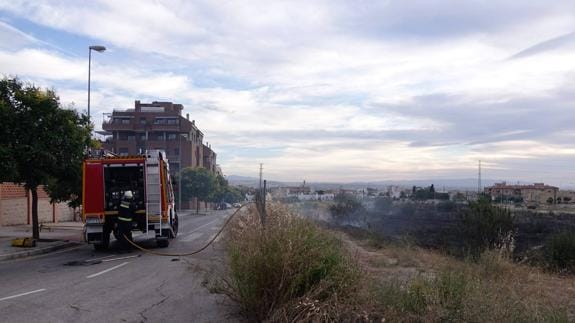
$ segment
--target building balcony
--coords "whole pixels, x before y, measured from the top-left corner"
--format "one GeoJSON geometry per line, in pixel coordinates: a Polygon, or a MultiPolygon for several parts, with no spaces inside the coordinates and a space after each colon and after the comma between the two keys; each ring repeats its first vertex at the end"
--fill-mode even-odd
{"type": "Polygon", "coordinates": [[[177,131],[181,128],[179,124],[149,124],[147,125],[140,125],[139,129],[145,129],[149,131],[177,131]]]}
{"type": "Polygon", "coordinates": [[[102,129],[108,131],[117,131],[134,130],[134,125],[131,123],[123,123],[108,121],[104,121],[102,124],[102,129]]]}

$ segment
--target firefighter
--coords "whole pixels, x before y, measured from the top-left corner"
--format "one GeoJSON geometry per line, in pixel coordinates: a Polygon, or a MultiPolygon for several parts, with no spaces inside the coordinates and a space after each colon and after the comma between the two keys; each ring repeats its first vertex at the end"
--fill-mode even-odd
{"type": "Polygon", "coordinates": [[[119,207],[118,224],[117,228],[118,232],[118,236],[120,245],[120,251],[126,251],[132,248],[127,239],[131,239],[132,223],[134,215],[133,195],[132,191],[125,191],[121,202],[119,207]]]}

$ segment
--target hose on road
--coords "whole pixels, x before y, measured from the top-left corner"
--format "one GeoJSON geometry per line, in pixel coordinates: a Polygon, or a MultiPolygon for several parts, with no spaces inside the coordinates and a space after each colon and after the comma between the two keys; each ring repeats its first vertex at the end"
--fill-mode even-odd
{"type": "Polygon", "coordinates": [[[233,213],[229,216],[223,225],[217,233],[209,242],[199,249],[192,252],[184,253],[167,253],[159,252],[142,247],[126,237],[125,234],[124,237],[131,245],[140,250],[147,253],[159,256],[180,257],[190,256],[201,252],[211,245],[223,231],[236,214],[243,208],[248,205],[254,202],[249,202],[244,204],[233,213]]]}

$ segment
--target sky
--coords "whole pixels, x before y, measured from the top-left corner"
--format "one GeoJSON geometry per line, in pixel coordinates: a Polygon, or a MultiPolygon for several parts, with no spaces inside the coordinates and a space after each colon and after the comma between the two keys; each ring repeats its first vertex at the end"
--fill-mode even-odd
{"type": "Polygon", "coordinates": [[[63,104],[85,113],[87,104],[88,48],[91,44],[107,46],[106,52],[92,54],[91,112],[96,128],[101,128],[102,114],[133,107],[134,102],[169,101],[182,104],[218,155],[218,161],[226,175],[257,176],[262,162],[266,178],[287,181],[325,181],[336,182],[447,178],[472,178],[477,176],[477,163],[481,160],[483,178],[543,182],[562,186],[575,185],[575,1],[436,1],[432,0],[364,1],[317,0],[313,1],[212,1],[158,0],[26,1],[0,0],[0,75],[19,77],[40,86],[55,89],[63,104]]]}

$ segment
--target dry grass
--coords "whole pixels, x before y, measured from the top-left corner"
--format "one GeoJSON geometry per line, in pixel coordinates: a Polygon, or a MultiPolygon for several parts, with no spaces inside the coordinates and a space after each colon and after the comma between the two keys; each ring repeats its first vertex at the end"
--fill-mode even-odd
{"type": "Polygon", "coordinates": [[[575,320],[575,278],[558,276],[530,266],[514,264],[497,252],[485,252],[477,260],[461,261],[440,253],[419,248],[408,242],[391,243],[370,235],[322,229],[312,222],[303,219],[282,206],[271,205],[266,228],[262,228],[255,210],[249,210],[234,223],[227,233],[230,269],[229,275],[225,280],[225,292],[239,303],[249,319],[258,321],[295,322],[305,321],[314,322],[346,321],[361,322],[460,322],[567,322],[575,320]]]}
{"type": "Polygon", "coordinates": [[[227,234],[230,271],[229,278],[225,280],[227,294],[238,302],[248,318],[259,321],[268,320],[284,321],[301,319],[300,315],[308,315],[311,305],[320,303],[322,308],[327,311],[328,299],[347,297],[357,289],[358,270],[341,243],[337,238],[316,226],[313,222],[299,217],[280,205],[272,205],[268,208],[266,226],[262,227],[255,209],[249,210],[233,223],[227,234]]]}
{"type": "Polygon", "coordinates": [[[497,322],[517,321],[526,322],[566,322],[575,320],[575,278],[558,276],[530,266],[516,264],[507,260],[504,255],[494,251],[483,253],[478,261],[461,261],[439,253],[404,244],[383,243],[376,248],[368,235],[359,240],[357,234],[353,235],[339,233],[341,238],[377,287],[372,289],[371,297],[366,297],[367,302],[389,321],[452,321],[497,322]]]}

